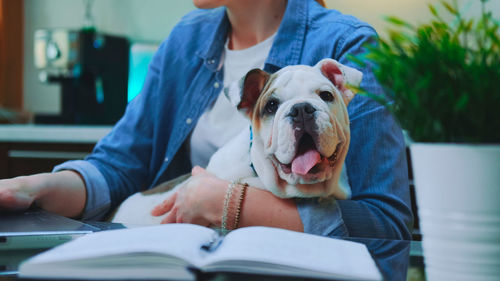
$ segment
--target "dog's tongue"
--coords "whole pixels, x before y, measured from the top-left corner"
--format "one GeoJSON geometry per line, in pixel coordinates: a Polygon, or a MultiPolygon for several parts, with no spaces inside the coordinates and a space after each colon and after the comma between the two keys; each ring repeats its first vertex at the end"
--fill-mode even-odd
{"type": "Polygon", "coordinates": [[[305,152],[305,153],[298,155],[293,159],[291,167],[293,173],[301,175],[306,175],[315,165],[321,161],[321,156],[318,151],[314,149],[310,149],[305,152]]]}

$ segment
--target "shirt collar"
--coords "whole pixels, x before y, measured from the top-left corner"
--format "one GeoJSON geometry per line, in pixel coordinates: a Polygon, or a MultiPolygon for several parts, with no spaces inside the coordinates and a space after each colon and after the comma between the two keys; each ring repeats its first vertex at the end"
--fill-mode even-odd
{"type": "MultiPolygon", "coordinates": [[[[274,72],[288,65],[299,64],[302,53],[302,50],[306,33],[308,9],[309,2],[315,0],[288,0],[286,10],[275,39],[266,62],[265,71],[274,72]]],[[[216,20],[214,23],[216,27],[207,35],[207,39],[198,51],[198,55],[203,59],[206,66],[210,69],[214,71],[218,69],[221,62],[222,54],[227,36],[229,27],[229,22],[225,8],[218,8],[213,10],[216,20]]]]}
{"type": "Polygon", "coordinates": [[[200,48],[197,53],[204,61],[204,65],[213,71],[216,71],[221,63],[222,55],[229,28],[229,20],[227,16],[225,8],[217,8],[212,11],[214,14],[215,21],[213,23],[216,28],[210,29],[205,41],[205,43],[200,45],[200,48]]]}
{"type": "Polygon", "coordinates": [[[270,72],[274,72],[286,66],[291,65],[299,64],[305,39],[308,16],[308,5],[310,0],[288,0],[287,7],[283,18],[273,45],[267,58],[265,70],[270,72]]]}

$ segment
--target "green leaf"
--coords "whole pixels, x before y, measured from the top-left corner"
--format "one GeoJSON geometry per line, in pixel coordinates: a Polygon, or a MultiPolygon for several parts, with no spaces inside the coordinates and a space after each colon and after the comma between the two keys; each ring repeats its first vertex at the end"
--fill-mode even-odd
{"type": "Polygon", "coordinates": [[[466,106],[469,100],[469,96],[466,94],[462,94],[456,103],[454,107],[455,112],[456,111],[460,111],[463,110],[466,106]]]}
{"type": "Polygon", "coordinates": [[[441,1],[440,1],[443,6],[453,15],[459,15],[459,13],[457,9],[447,2],[443,0],[441,1]]]}
{"type": "Polygon", "coordinates": [[[388,22],[392,24],[397,26],[404,27],[411,29],[415,28],[409,22],[405,21],[398,17],[394,16],[386,16],[385,19],[388,22]]]}
{"type": "Polygon", "coordinates": [[[435,18],[440,19],[441,19],[439,14],[437,10],[434,6],[435,5],[429,4],[428,3],[428,7],[431,13],[435,18]]]}
{"type": "Polygon", "coordinates": [[[362,68],[366,67],[366,54],[362,54],[357,56],[350,54],[348,54],[347,57],[347,59],[353,62],[358,65],[358,66],[362,68]]]}

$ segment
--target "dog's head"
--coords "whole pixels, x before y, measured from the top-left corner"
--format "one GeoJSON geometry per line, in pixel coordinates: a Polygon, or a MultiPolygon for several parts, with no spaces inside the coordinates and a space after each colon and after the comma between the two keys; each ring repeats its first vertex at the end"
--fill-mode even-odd
{"type": "Polygon", "coordinates": [[[259,69],[250,70],[238,86],[234,85],[226,92],[230,100],[251,120],[252,130],[251,160],[260,179],[269,190],[281,197],[300,197],[333,196],[339,199],[347,198],[350,194],[348,188],[339,185],[340,174],[348,150],[350,139],[349,120],[346,106],[354,96],[348,85],[359,86],[363,73],[343,65],[332,59],[324,59],[312,67],[303,65],[288,66],[273,74],[269,74],[259,69]]]}

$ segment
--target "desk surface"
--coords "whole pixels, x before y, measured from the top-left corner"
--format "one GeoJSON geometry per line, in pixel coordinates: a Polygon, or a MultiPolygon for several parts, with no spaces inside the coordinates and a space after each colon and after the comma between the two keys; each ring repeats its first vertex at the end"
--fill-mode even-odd
{"type": "Polygon", "coordinates": [[[0,142],[45,142],[58,143],[56,142],[65,143],[95,143],[111,131],[112,127],[110,126],[97,126],[53,125],[38,125],[31,124],[27,125],[0,125],[0,142]]]}
{"type": "MultiPolygon", "coordinates": [[[[370,252],[383,276],[385,280],[409,280],[414,281],[425,280],[424,273],[424,267],[422,253],[421,241],[394,240],[359,238],[349,238],[347,239],[365,244],[370,252]]],[[[269,280],[300,280],[295,278],[284,278],[246,275],[238,274],[218,274],[213,276],[200,276],[200,280],[269,280]]],[[[8,259],[18,263],[27,258],[41,251],[42,250],[34,250],[30,252],[28,251],[8,254],[8,259]]],[[[15,275],[0,275],[0,281],[18,281],[15,275]]]]}

